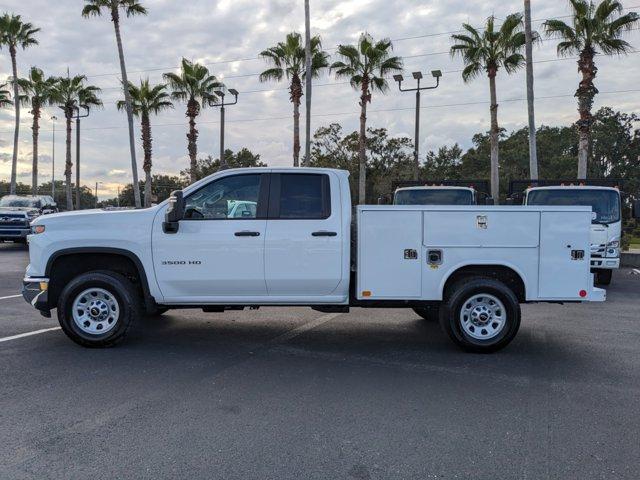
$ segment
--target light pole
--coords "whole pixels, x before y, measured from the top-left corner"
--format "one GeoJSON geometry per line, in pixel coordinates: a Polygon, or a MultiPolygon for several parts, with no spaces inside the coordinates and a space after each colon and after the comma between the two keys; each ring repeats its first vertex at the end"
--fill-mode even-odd
{"type": "Polygon", "coordinates": [[[76,121],[76,209],[80,210],[81,208],[80,172],[80,119],[84,118],[89,116],[89,107],[84,106],[85,111],[85,115],[80,115],[80,107],[76,107],[76,115],[75,117],[76,121]]]}
{"type": "Polygon", "coordinates": [[[420,85],[423,75],[420,71],[411,73],[413,77],[417,82],[417,87],[409,89],[402,89],[402,83],[404,80],[403,76],[399,74],[393,76],[394,80],[398,83],[399,90],[402,92],[409,92],[416,91],[416,97],[415,127],[414,170],[413,176],[415,181],[419,179],[419,143],[420,121],[420,99],[421,91],[434,89],[438,88],[442,74],[441,70],[433,70],[431,74],[436,80],[436,84],[432,86],[424,87],[420,85]]]}
{"type": "Polygon", "coordinates": [[[96,181],[95,184],[95,208],[97,208],[98,202],[98,187],[99,183],[101,186],[103,183],[104,182],[100,182],[96,181]]]}
{"type": "Polygon", "coordinates": [[[221,102],[218,104],[212,104],[212,106],[220,106],[220,170],[224,170],[228,168],[226,160],[224,157],[225,148],[224,144],[225,132],[225,106],[235,105],[238,101],[238,97],[239,93],[236,89],[226,89],[223,87],[215,91],[215,94],[221,98],[221,102]],[[226,94],[225,89],[234,96],[234,101],[230,103],[225,103],[225,98],[226,94]]]}
{"type": "Polygon", "coordinates": [[[305,0],[305,86],[306,104],[305,147],[305,156],[302,161],[303,166],[308,166],[310,159],[311,127],[311,107],[312,85],[312,76],[311,72],[312,68],[310,18],[310,0],[305,0]]]}
{"type": "Polygon", "coordinates": [[[52,181],[51,179],[52,187],[52,198],[55,203],[55,122],[57,118],[54,114],[50,118],[52,122],[52,181]]]}
{"type": "Polygon", "coordinates": [[[534,108],[534,84],[532,52],[533,36],[531,25],[531,0],[524,0],[525,39],[526,63],[526,75],[527,97],[528,114],[529,136],[530,172],[530,179],[538,180],[538,168],[537,151],[536,130],[534,108]]]}

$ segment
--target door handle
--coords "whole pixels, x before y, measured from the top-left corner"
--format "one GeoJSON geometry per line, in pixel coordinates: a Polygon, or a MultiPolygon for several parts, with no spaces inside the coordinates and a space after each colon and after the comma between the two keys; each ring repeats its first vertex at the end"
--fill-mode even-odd
{"type": "Polygon", "coordinates": [[[260,235],[260,232],[250,231],[238,231],[240,232],[235,232],[235,236],[240,237],[256,237],[260,235]]]}
{"type": "Polygon", "coordinates": [[[312,236],[317,237],[333,237],[337,236],[337,233],[336,232],[326,231],[318,231],[312,233],[312,236]]]}

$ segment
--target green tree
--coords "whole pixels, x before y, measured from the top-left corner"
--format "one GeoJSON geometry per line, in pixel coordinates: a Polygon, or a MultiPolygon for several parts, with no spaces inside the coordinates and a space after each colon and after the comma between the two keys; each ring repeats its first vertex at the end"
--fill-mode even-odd
{"type": "Polygon", "coordinates": [[[172,90],[172,99],[187,103],[186,115],[189,119],[189,131],[187,135],[188,143],[188,151],[190,159],[191,183],[196,182],[197,145],[198,131],[196,127],[196,119],[200,113],[201,109],[216,103],[218,98],[214,91],[222,86],[206,67],[183,58],[181,64],[181,74],[170,72],[163,75],[164,79],[168,82],[172,90]]]}
{"type": "MultiPolygon", "coordinates": [[[[35,28],[31,23],[23,22],[20,15],[5,13],[0,18],[0,48],[4,47],[8,48],[10,54],[12,69],[12,79],[18,79],[17,60],[17,51],[18,47],[25,49],[38,43],[35,36],[41,29],[35,28]]],[[[17,162],[18,150],[19,133],[20,117],[20,101],[14,101],[15,115],[14,140],[13,149],[11,179],[11,192],[13,195],[16,191],[17,162]]],[[[13,85],[13,93],[14,99],[19,99],[18,84],[14,80],[13,85]]]]}
{"type": "Polygon", "coordinates": [[[598,71],[594,61],[598,49],[606,55],[625,54],[631,49],[631,45],[620,37],[640,22],[640,16],[633,11],[622,15],[623,6],[618,0],[604,0],[597,5],[588,0],[570,0],[572,11],[572,25],[556,19],[545,21],[544,26],[545,33],[549,36],[558,37],[562,40],[558,43],[557,50],[559,56],[579,54],[578,69],[582,77],[575,95],[578,99],[579,120],[576,124],[579,138],[578,159],[578,178],[582,179],[586,178],[591,138],[591,127],[593,123],[593,117],[591,113],[594,98],[598,91],[593,82],[598,71]]]}
{"type": "Polygon", "coordinates": [[[490,131],[491,149],[491,193],[497,202],[499,198],[499,130],[497,113],[498,109],[496,86],[496,76],[500,68],[504,67],[507,73],[512,73],[524,65],[525,59],[521,52],[525,44],[525,35],[523,30],[522,14],[510,14],[505,20],[499,29],[496,29],[494,15],[488,18],[483,32],[466,23],[462,25],[464,33],[452,35],[453,44],[450,51],[452,57],[461,56],[465,66],[461,76],[466,84],[485,71],[489,79],[491,127],[490,131]]]}
{"type": "MultiPolygon", "coordinates": [[[[152,114],[158,115],[161,111],[174,107],[166,90],[167,86],[163,84],[151,86],[148,78],[145,80],[141,80],[139,88],[129,82],[129,90],[130,94],[132,111],[134,115],[140,118],[141,122],[141,136],[144,154],[144,158],[143,169],[145,173],[144,204],[145,208],[151,206],[151,198],[152,194],[151,187],[152,181],[151,177],[152,159],[152,138],[150,116],[152,114]]],[[[121,100],[117,102],[118,110],[126,109],[126,100],[121,100]]]]}
{"type": "MultiPolygon", "coordinates": [[[[231,149],[226,149],[224,154],[226,163],[228,168],[266,167],[268,165],[260,160],[260,155],[252,152],[246,148],[243,148],[235,153],[231,149]]],[[[221,163],[219,158],[214,158],[210,155],[203,159],[198,159],[196,166],[195,178],[199,180],[220,170],[221,163]]],[[[180,172],[181,177],[186,180],[191,178],[191,169],[186,169],[180,172]]]]}
{"type": "Polygon", "coordinates": [[[41,69],[35,67],[31,67],[28,78],[21,78],[17,80],[18,87],[20,94],[20,101],[22,105],[31,107],[30,112],[33,118],[32,123],[33,156],[32,165],[32,191],[34,195],[37,193],[38,179],[38,155],[39,123],[43,107],[54,104],[58,101],[56,85],[57,85],[57,78],[53,77],[46,77],[41,69]]]}
{"type": "MultiPolygon", "coordinates": [[[[307,77],[305,55],[305,46],[300,33],[294,32],[287,34],[286,40],[261,52],[260,55],[273,66],[261,73],[259,79],[262,83],[271,80],[281,81],[286,78],[289,82],[290,100],[293,104],[294,109],[293,116],[294,127],[293,132],[293,163],[295,167],[299,166],[300,142],[300,116],[299,109],[303,95],[302,80],[307,77]]],[[[313,36],[311,40],[311,78],[317,77],[322,69],[328,67],[328,54],[322,50],[321,40],[319,36],[313,36]]]]}
{"type": "Polygon", "coordinates": [[[0,108],[5,108],[11,105],[13,105],[13,101],[11,99],[11,94],[9,90],[6,90],[7,86],[7,83],[3,83],[5,84],[0,84],[0,108]]]}
{"type": "MultiPolygon", "coordinates": [[[[180,177],[168,175],[153,175],[151,180],[152,190],[152,202],[157,203],[162,202],[170,196],[171,192],[184,188],[187,184],[180,177]]],[[[119,197],[100,202],[101,206],[112,206],[129,207],[134,206],[134,194],[132,184],[127,184],[120,192],[119,197]]],[[[146,186],[146,182],[139,182],[138,188],[141,192],[146,186]]]]}
{"type": "MultiPolygon", "coordinates": [[[[104,9],[108,11],[114,26],[120,66],[128,123],[128,128],[133,182],[138,184],[138,177],[135,147],[133,114],[131,100],[128,87],[129,83],[126,69],[122,39],[120,29],[120,9],[122,9],[127,17],[138,15],[146,15],[148,10],[141,4],[139,0],[85,0],[85,5],[82,11],[82,17],[101,16],[104,9]]],[[[139,192],[135,192],[135,202],[136,208],[140,208],[141,204],[139,192]]]]}
{"type": "Polygon", "coordinates": [[[71,177],[73,164],[71,160],[71,148],[72,120],[76,111],[80,108],[89,108],[102,105],[102,101],[97,97],[101,89],[92,85],[85,85],[86,77],[83,75],[77,75],[73,77],[63,77],[58,79],[56,90],[56,98],[64,112],[66,123],[66,160],[65,167],[66,189],[66,202],[67,210],[73,210],[71,177]]]}
{"type": "Polygon", "coordinates": [[[366,122],[367,104],[371,102],[373,91],[384,93],[388,90],[387,76],[402,69],[402,61],[400,57],[391,55],[393,47],[391,42],[388,38],[376,42],[369,34],[365,33],[361,35],[357,45],[338,45],[338,55],[342,58],[331,65],[331,70],[335,72],[336,78],[348,78],[352,87],[360,92],[360,106],[361,110],[360,119],[359,144],[358,154],[359,170],[358,197],[361,204],[366,203],[366,146],[367,142],[366,135],[367,131],[366,122]]]}

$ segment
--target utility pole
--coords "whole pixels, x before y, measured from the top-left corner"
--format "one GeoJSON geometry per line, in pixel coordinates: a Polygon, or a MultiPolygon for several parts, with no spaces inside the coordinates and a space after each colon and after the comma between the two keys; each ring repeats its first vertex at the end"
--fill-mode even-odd
{"type": "Polygon", "coordinates": [[[52,185],[52,198],[55,203],[55,122],[58,118],[54,115],[50,118],[52,122],[52,179],[51,181],[52,185]]]}
{"type": "Polygon", "coordinates": [[[76,114],[75,118],[76,122],[76,209],[79,210],[81,209],[81,200],[80,177],[80,119],[84,118],[89,116],[89,107],[82,107],[86,110],[84,115],[80,115],[80,107],[76,107],[76,114]]]}
{"type": "Polygon", "coordinates": [[[419,180],[419,146],[420,124],[420,96],[422,90],[429,90],[438,88],[442,74],[441,70],[433,70],[431,73],[432,77],[436,79],[436,84],[428,87],[422,87],[420,85],[423,75],[420,71],[411,73],[413,77],[417,82],[417,88],[403,89],[402,86],[404,79],[400,73],[393,76],[394,80],[398,83],[399,90],[402,92],[416,92],[415,128],[414,151],[414,165],[413,180],[419,180]]]}
{"type": "Polygon", "coordinates": [[[221,98],[221,102],[218,104],[210,104],[213,106],[219,105],[220,107],[220,170],[224,170],[228,168],[226,160],[224,156],[225,148],[225,106],[235,105],[238,101],[239,92],[234,89],[228,89],[228,92],[234,96],[234,101],[230,103],[225,103],[226,90],[225,88],[221,88],[214,93],[221,98]]]}
{"type": "Polygon", "coordinates": [[[534,109],[534,88],[533,65],[532,53],[533,35],[531,25],[531,0],[524,0],[525,45],[526,59],[526,75],[527,97],[529,134],[530,178],[534,180],[538,180],[537,142],[536,139],[536,129],[534,109]]]}
{"type": "Polygon", "coordinates": [[[311,49],[310,4],[310,0],[305,0],[305,81],[306,87],[305,91],[306,99],[306,111],[305,142],[305,154],[302,165],[305,166],[309,166],[310,156],[311,134],[311,108],[312,86],[312,76],[311,72],[312,66],[311,49]]]}

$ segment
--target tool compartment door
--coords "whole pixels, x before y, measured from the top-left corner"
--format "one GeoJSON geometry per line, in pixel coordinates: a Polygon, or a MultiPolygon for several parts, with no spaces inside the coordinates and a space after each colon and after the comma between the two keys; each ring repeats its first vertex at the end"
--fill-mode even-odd
{"type": "Polygon", "coordinates": [[[360,212],[358,231],[358,267],[357,298],[365,300],[382,299],[398,299],[419,298],[421,294],[421,277],[423,260],[421,251],[422,237],[422,211],[402,211],[364,210],[360,212]]]}
{"type": "Polygon", "coordinates": [[[556,299],[577,300],[581,299],[579,292],[583,290],[589,293],[591,280],[590,269],[590,212],[572,211],[548,211],[541,214],[540,236],[539,285],[539,298],[544,299],[556,299]],[[580,252],[584,252],[582,258],[579,258],[580,252]]]}

